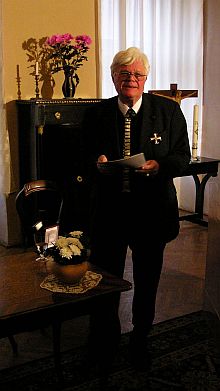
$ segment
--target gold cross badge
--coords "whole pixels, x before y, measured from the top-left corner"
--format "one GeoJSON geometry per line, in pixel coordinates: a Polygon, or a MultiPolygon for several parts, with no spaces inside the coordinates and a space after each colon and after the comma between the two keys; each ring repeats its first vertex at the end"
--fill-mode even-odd
{"type": "Polygon", "coordinates": [[[154,141],[155,144],[159,144],[162,140],[161,136],[157,136],[159,135],[156,133],[154,133],[154,137],[149,138],[151,139],[149,140],[154,141]]]}

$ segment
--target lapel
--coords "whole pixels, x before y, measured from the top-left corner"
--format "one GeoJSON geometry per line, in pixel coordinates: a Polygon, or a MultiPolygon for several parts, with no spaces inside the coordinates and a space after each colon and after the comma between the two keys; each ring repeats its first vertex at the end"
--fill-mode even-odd
{"type": "Polygon", "coordinates": [[[104,116],[105,116],[104,120],[107,132],[107,137],[110,150],[110,155],[114,156],[111,158],[119,158],[120,154],[120,142],[119,138],[118,119],[118,98],[116,95],[115,97],[108,99],[107,107],[107,111],[104,111],[104,116]]]}
{"type": "Polygon", "coordinates": [[[150,137],[152,137],[155,130],[156,115],[153,103],[152,104],[151,96],[148,94],[143,94],[142,103],[143,112],[143,116],[141,128],[140,141],[140,150],[144,152],[146,156],[152,156],[153,154],[153,145],[151,141],[150,143],[150,137]]]}

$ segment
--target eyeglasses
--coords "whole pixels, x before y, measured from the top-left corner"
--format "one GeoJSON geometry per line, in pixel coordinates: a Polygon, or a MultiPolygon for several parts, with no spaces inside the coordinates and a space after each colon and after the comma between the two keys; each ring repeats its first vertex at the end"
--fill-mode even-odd
{"type": "Polygon", "coordinates": [[[114,72],[120,77],[124,79],[129,78],[132,76],[136,77],[134,78],[140,81],[144,80],[147,76],[147,75],[140,74],[139,72],[133,72],[125,71],[121,71],[119,72],[114,72]]]}

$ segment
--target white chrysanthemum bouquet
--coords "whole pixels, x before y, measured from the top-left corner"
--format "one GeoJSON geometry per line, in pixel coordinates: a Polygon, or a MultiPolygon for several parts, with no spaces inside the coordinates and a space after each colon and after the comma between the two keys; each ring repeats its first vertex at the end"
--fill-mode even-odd
{"type": "Polygon", "coordinates": [[[88,239],[82,231],[72,231],[66,236],[59,236],[54,245],[46,250],[47,255],[53,256],[54,261],[62,265],[72,265],[81,263],[88,259],[88,239]]]}

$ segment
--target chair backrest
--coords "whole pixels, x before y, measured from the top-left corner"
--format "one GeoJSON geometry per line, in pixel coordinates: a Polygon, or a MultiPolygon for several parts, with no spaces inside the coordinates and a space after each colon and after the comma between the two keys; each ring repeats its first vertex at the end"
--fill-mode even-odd
{"type": "Polygon", "coordinates": [[[21,222],[21,226],[25,244],[28,245],[33,245],[33,226],[41,220],[45,227],[49,227],[55,225],[59,225],[60,221],[63,204],[63,196],[61,191],[55,182],[48,180],[37,180],[26,183],[17,195],[16,200],[16,208],[21,222]]]}

